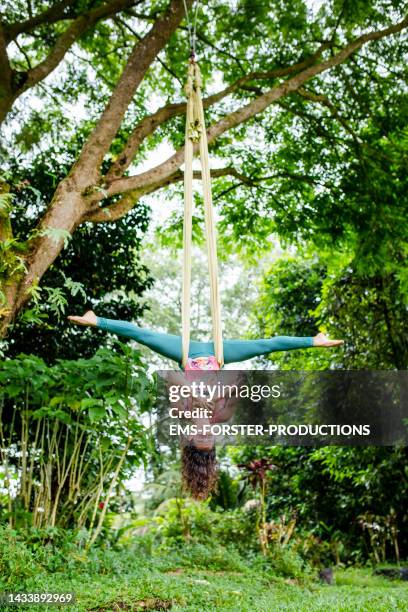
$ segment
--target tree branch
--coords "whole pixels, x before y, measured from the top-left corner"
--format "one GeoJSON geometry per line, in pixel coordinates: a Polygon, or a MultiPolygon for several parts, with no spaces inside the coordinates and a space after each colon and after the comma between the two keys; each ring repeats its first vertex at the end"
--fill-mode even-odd
{"type": "MultiPolygon", "coordinates": [[[[82,221],[90,221],[96,223],[113,222],[121,218],[130,211],[141,197],[164,187],[184,180],[184,172],[177,170],[165,180],[166,181],[128,192],[119,200],[108,206],[101,208],[98,202],[94,202],[93,207],[87,210],[82,221]]],[[[273,174],[259,177],[250,177],[243,174],[233,167],[225,167],[211,170],[211,179],[229,176],[238,179],[238,183],[227,189],[221,194],[224,195],[229,191],[243,185],[254,187],[260,187],[260,184],[268,181],[285,178],[305,182],[311,185],[321,185],[328,186],[308,175],[296,174],[286,171],[277,172],[273,174]]],[[[193,171],[193,178],[197,180],[202,180],[202,175],[201,171],[193,171]]]]}
{"type": "Polygon", "coordinates": [[[360,138],[349,125],[348,123],[342,116],[334,104],[325,96],[321,94],[316,94],[316,93],[302,87],[298,89],[298,93],[304,98],[312,102],[318,103],[327,108],[330,112],[333,117],[339,122],[346,132],[350,134],[356,144],[360,144],[361,140],[360,138]]]}
{"type": "Polygon", "coordinates": [[[0,23],[0,123],[6,115],[14,101],[13,90],[13,72],[9,62],[9,59],[7,53],[7,44],[3,28],[0,23]]]}
{"type": "Polygon", "coordinates": [[[57,40],[54,46],[47,57],[41,62],[26,73],[26,79],[18,91],[18,96],[20,94],[48,76],[60,63],[69,49],[78,39],[83,33],[100,20],[112,16],[121,11],[135,4],[135,0],[109,0],[111,1],[77,17],[73,22],[57,40]]]}
{"type": "MultiPolygon", "coordinates": [[[[151,64],[177,28],[184,14],[183,3],[179,0],[172,0],[164,14],[159,17],[145,37],[135,45],[116,87],[111,96],[110,100],[100,118],[97,124],[84,146],[76,166],[77,170],[94,173],[98,172],[104,156],[107,152],[120,126],[125,113],[138,87],[151,64]]],[[[191,4],[192,0],[187,0],[187,5],[191,4]]]]}
{"type": "MultiPolygon", "coordinates": [[[[244,58],[240,58],[226,51],[220,47],[214,44],[209,38],[204,35],[199,31],[197,31],[196,34],[197,39],[201,40],[205,44],[217,51],[217,53],[222,54],[228,57],[237,63],[238,66],[242,73],[245,74],[245,70],[241,62],[246,60],[244,58]]],[[[182,30],[188,31],[188,27],[183,27],[182,30]]]]}
{"type": "MultiPolygon", "coordinates": [[[[143,37],[136,32],[133,27],[132,27],[124,21],[118,17],[114,20],[120,24],[139,40],[142,40],[143,37]]],[[[182,87],[183,84],[180,78],[164,61],[157,57],[156,59],[168,73],[179,82],[182,87]]]]}
{"type": "Polygon", "coordinates": [[[75,4],[75,0],[62,0],[56,3],[47,10],[32,17],[25,21],[6,25],[5,27],[8,42],[15,39],[20,34],[29,32],[38,26],[45,24],[51,24],[61,20],[70,19],[73,17],[72,13],[69,9],[75,4]]]}
{"type": "MultiPolygon", "coordinates": [[[[184,173],[179,170],[177,170],[162,183],[148,186],[128,192],[121,198],[109,206],[101,208],[98,201],[94,201],[92,206],[88,208],[83,217],[83,221],[90,221],[95,223],[112,222],[118,220],[130,211],[138,200],[144,195],[154,192],[159,189],[168,185],[181,181],[184,177],[184,173]]],[[[211,170],[211,177],[213,178],[230,175],[236,176],[239,174],[237,170],[231,167],[226,168],[216,169],[211,170]]],[[[193,179],[201,179],[201,172],[193,171],[193,179]]]]}
{"type": "MultiPolygon", "coordinates": [[[[98,21],[115,14],[124,9],[135,5],[140,0],[109,0],[109,1],[77,17],[59,37],[47,57],[37,65],[26,71],[7,70],[8,57],[6,52],[7,40],[3,38],[3,44],[0,36],[0,123],[5,119],[14,102],[22,93],[45,79],[59,64],[67,52],[83,33],[98,21]]],[[[47,15],[52,21],[58,21],[71,2],[60,2],[49,10],[23,23],[30,24],[30,29],[42,23],[47,23],[47,15]]],[[[14,24],[16,28],[23,24],[14,24]]],[[[69,18],[67,14],[64,18],[69,18]]]]}
{"type": "MultiPolygon", "coordinates": [[[[366,43],[383,38],[392,34],[399,32],[408,26],[408,15],[402,21],[385,29],[364,34],[349,43],[342,49],[327,60],[309,67],[290,79],[274,87],[248,104],[231,113],[209,127],[207,133],[208,142],[212,143],[215,139],[226,131],[243,123],[262,112],[270,105],[292,92],[297,90],[306,82],[312,78],[342,63],[366,43]]],[[[109,195],[112,195],[160,183],[167,180],[184,162],[184,146],[161,164],[150,170],[134,176],[120,178],[112,182],[107,191],[109,195]]],[[[196,144],[193,150],[197,151],[198,147],[196,144]]]]}
{"type": "Polygon", "coordinates": [[[0,97],[7,96],[11,95],[12,87],[12,71],[7,53],[7,43],[3,26],[0,23],[0,97]]]}
{"type": "Polygon", "coordinates": [[[371,146],[360,137],[352,128],[347,121],[341,114],[335,105],[325,96],[311,91],[301,87],[297,92],[304,98],[328,108],[332,116],[337,120],[347,133],[351,136],[357,151],[357,155],[362,163],[361,156],[358,149],[362,148],[368,150],[374,157],[391,162],[391,158],[380,151],[371,146]]]}
{"type": "Polygon", "coordinates": [[[337,162],[341,163],[341,157],[339,153],[338,146],[340,144],[344,145],[348,143],[342,138],[336,137],[323,126],[323,123],[320,118],[292,106],[285,104],[281,101],[277,103],[283,110],[298,117],[307,125],[311,127],[317,135],[325,139],[330,145],[337,158],[337,162]]]}
{"type": "MultiPolygon", "coordinates": [[[[136,126],[130,136],[123,150],[109,170],[105,178],[105,182],[109,182],[122,176],[132,162],[138,150],[144,139],[154,133],[157,128],[165,122],[174,117],[185,113],[186,109],[186,103],[177,103],[167,105],[159,109],[154,113],[142,119],[136,126]]],[[[319,48],[317,52],[308,58],[285,68],[279,68],[266,72],[253,72],[241,77],[221,91],[202,99],[205,110],[240,88],[243,88],[248,81],[273,79],[289,75],[302,70],[314,63],[327,47],[329,43],[325,43],[319,48]]]]}
{"type": "Polygon", "coordinates": [[[142,196],[150,192],[141,189],[137,190],[129,191],[116,202],[108,206],[102,208],[96,203],[91,207],[88,208],[82,218],[82,222],[89,221],[95,223],[102,223],[113,222],[121,218],[133,209],[142,196]]]}

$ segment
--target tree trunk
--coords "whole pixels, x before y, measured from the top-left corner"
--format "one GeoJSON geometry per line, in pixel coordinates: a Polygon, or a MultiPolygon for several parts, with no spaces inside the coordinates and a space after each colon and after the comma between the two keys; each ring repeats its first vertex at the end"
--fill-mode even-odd
{"type": "Polygon", "coordinates": [[[50,205],[36,233],[31,242],[28,254],[25,259],[26,271],[24,275],[4,282],[3,291],[5,295],[7,312],[3,315],[0,326],[0,338],[6,336],[8,327],[21,309],[30,299],[33,287],[37,285],[46,271],[52,264],[64,247],[66,236],[57,235],[51,236],[52,230],[62,230],[72,235],[83,219],[88,204],[83,194],[90,181],[93,185],[97,180],[96,175],[76,176],[75,169],[68,177],[61,182],[57,189],[50,205]]]}
{"type": "Polygon", "coordinates": [[[7,42],[3,28],[0,23],[0,123],[2,122],[9,111],[15,99],[12,89],[12,72],[7,53],[7,42]]]}
{"type": "Polygon", "coordinates": [[[10,93],[4,91],[4,88],[0,87],[0,125],[4,121],[11,109],[14,102],[16,98],[10,93]]]}

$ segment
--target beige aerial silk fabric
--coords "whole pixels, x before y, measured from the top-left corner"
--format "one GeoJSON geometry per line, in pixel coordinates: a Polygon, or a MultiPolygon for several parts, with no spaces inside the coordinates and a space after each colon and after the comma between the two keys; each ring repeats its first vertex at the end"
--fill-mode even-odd
{"type": "Polygon", "coordinates": [[[198,64],[192,60],[189,65],[186,89],[187,101],[185,149],[184,194],[183,265],[182,319],[182,343],[183,367],[187,363],[190,339],[191,268],[192,260],[192,227],[193,205],[193,167],[194,143],[199,143],[199,151],[201,163],[203,197],[205,217],[205,229],[207,249],[209,273],[212,327],[215,356],[221,368],[224,365],[220,299],[218,279],[217,244],[212,199],[208,147],[201,93],[202,82],[198,64]]]}

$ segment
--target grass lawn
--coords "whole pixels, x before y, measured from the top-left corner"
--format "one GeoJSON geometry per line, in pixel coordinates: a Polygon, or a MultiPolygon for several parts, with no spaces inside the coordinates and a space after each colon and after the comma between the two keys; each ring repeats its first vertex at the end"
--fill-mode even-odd
{"type": "MultiPolygon", "coordinates": [[[[61,609],[70,610],[169,610],[198,611],[231,610],[243,612],[286,610],[300,612],[322,611],[327,612],[387,612],[408,610],[408,583],[374,576],[370,569],[357,569],[337,570],[335,574],[336,584],[332,586],[320,584],[312,580],[300,581],[276,576],[269,570],[256,569],[245,564],[227,570],[198,568],[194,559],[194,565],[185,558],[181,561],[172,555],[149,558],[135,557],[133,561],[128,559],[125,566],[115,570],[103,569],[107,573],[93,572],[85,560],[83,570],[59,571],[53,574],[36,574],[25,580],[24,590],[42,592],[76,592],[77,604],[61,609]]],[[[29,610],[45,610],[44,606],[29,605],[29,610]]]]}

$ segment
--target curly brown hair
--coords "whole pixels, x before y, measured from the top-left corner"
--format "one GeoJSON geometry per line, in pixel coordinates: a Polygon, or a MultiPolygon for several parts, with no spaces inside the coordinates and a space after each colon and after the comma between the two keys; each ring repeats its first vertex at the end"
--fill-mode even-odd
{"type": "Polygon", "coordinates": [[[190,443],[182,447],[182,476],[184,487],[192,496],[195,500],[205,500],[214,489],[217,482],[217,465],[215,447],[207,450],[202,450],[190,443]]]}

